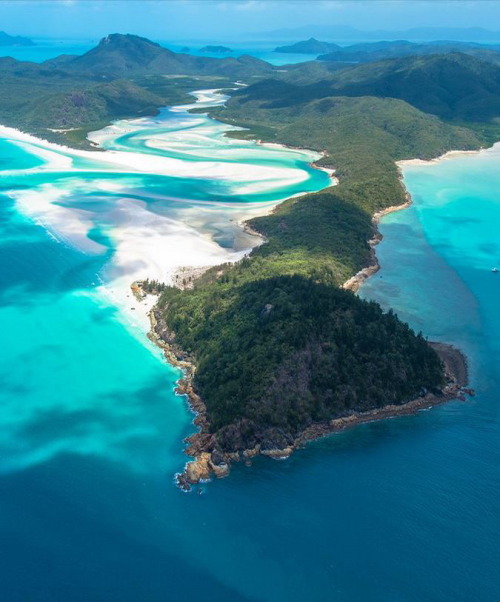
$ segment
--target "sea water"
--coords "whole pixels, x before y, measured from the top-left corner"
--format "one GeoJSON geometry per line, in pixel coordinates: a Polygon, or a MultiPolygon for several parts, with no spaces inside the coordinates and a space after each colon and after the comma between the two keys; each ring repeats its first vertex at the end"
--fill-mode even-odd
{"type": "Polygon", "coordinates": [[[0,426],[0,599],[10,602],[123,602],[179,600],[354,601],[491,601],[500,599],[498,570],[499,510],[498,310],[499,276],[490,269],[500,263],[496,226],[500,218],[498,154],[488,153],[405,169],[405,181],[415,201],[411,209],[388,216],[380,226],[385,238],[377,250],[382,268],[361,292],[391,308],[431,338],[453,342],[468,354],[476,397],[466,402],[452,402],[418,414],[366,425],[316,442],[282,462],[258,458],[251,467],[235,465],[230,476],[186,495],[174,486],[173,476],[185,463],[182,439],[194,430],[185,400],[172,392],[179,373],[167,365],[125,313],[105,293],[117,274],[109,270],[120,251],[120,210],[135,205],[135,216],[153,215],[176,224],[196,223],[202,239],[230,253],[235,225],[222,212],[244,213],[245,205],[265,207],[291,194],[328,185],[328,174],[309,168],[310,155],[227,140],[217,122],[173,111],[151,120],[119,124],[100,136],[101,143],[113,153],[145,153],[159,162],[150,173],[126,167],[123,157],[114,163],[9,138],[1,142],[2,184],[0,210],[0,319],[2,338],[0,426]],[[212,181],[209,173],[223,163],[228,177],[212,181]],[[259,169],[279,169],[259,184],[259,169]]]}
{"type": "MultiPolygon", "coordinates": [[[[282,53],[274,51],[277,46],[289,44],[291,42],[264,42],[252,41],[243,43],[234,41],[223,43],[231,50],[222,54],[201,50],[208,45],[213,45],[213,41],[190,40],[184,41],[152,40],[166,48],[178,53],[185,53],[195,56],[205,56],[215,58],[239,57],[243,55],[249,55],[267,62],[273,65],[280,66],[287,64],[294,64],[314,60],[319,55],[298,53],[282,53]]],[[[90,39],[66,39],[34,38],[35,46],[0,46],[0,56],[9,56],[22,61],[30,61],[40,63],[54,58],[61,55],[81,55],[98,45],[100,40],[96,38],[90,39]]]]}

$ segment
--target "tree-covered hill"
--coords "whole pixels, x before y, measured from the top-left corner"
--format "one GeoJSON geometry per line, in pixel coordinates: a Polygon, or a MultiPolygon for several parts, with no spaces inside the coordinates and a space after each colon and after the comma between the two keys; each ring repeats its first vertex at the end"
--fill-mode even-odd
{"type": "Polygon", "coordinates": [[[307,426],[355,411],[364,411],[390,404],[400,404],[416,397],[423,388],[443,386],[441,361],[421,336],[417,336],[393,314],[383,314],[378,305],[360,300],[351,293],[314,279],[309,276],[279,276],[236,285],[229,279],[221,278],[191,294],[168,288],[162,295],[160,305],[169,328],[177,334],[175,339],[187,351],[195,354],[197,366],[196,386],[206,405],[210,421],[210,432],[215,435],[209,451],[236,452],[260,445],[264,449],[280,449],[290,445],[307,426]]]}
{"type": "Polygon", "coordinates": [[[483,139],[471,130],[450,125],[398,99],[367,97],[328,97],[297,103],[290,96],[290,83],[266,81],[244,89],[230,99],[226,106],[212,110],[217,119],[251,128],[247,132],[235,131],[234,136],[249,135],[326,152],[320,163],[335,167],[341,182],[333,188],[284,201],[271,215],[250,220],[250,226],[268,239],[240,263],[212,268],[189,290],[166,289],[161,295],[159,315],[166,323],[165,339],[190,353],[197,365],[193,385],[207,404],[207,421],[192,448],[193,452],[238,453],[258,445],[261,450],[288,447],[302,430],[317,422],[327,421],[357,410],[370,410],[389,403],[401,403],[417,396],[422,390],[441,386],[443,375],[438,358],[423,340],[391,314],[385,316],[377,306],[360,301],[354,294],[340,289],[343,282],[373,261],[369,240],[374,235],[373,212],[405,202],[405,194],[394,160],[414,157],[431,158],[453,148],[480,148],[483,139]],[[403,391],[400,378],[409,385],[403,391]]]}
{"type": "Polygon", "coordinates": [[[138,75],[170,75],[174,74],[203,75],[213,75],[236,78],[243,78],[272,73],[274,69],[270,64],[250,56],[219,58],[200,57],[171,51],[148,39],[133,35],[111,34],[102,39],[98,45],[86,53],[65,63],[65,69],[92,73],[102,76],[115,78],[120,77],[132,77],[138,75]]]}
{"type": "MultiPolygon", "coordinates": [[[[167,104],[177,104],[193,100],[186,92],[198,87],[200,82],[187,77],[166,79],[149,76],[133,81],[123,79],[103,82],[101,78],[92,75],[71,73],[57,67],[21,62],[11,59],[0,59],[0,123],[18,128],[51,140],[77,146],[89,146],[85,137],[88,130],[102,128],[113,119],[156,114],[158,108],[167,104]],[[71,131],[57,133],[51,130],[60,129],[71,131]]],[[[220,83],[224,84],[228,81],[221,78],[220,83]]]]}
{"type": "Polygon", "coordinates": [[[232,85],[235,80],[250,82],[259,77],[272,74],[275,68],[265,62],[250,56],[235,58],[216,58],[196,57],[170,51],[149,40],[137,36],[114,34],[103,39],[98,46],[81,56],[63,55],[40,64],[20,61],[8,57],[0,59],[0,123],[13,126],[48,139],[76,146],[90,147],[86,138],[87,132],[104,126],[114,119],[156,114],[159,107],[193,101],[188,92],[203,87],[224,87],[232,85]],[[53,129],[68,130],[54,133],[53,129]]]}
{"type": "Polygon", "coordinates": [[[359,66],[353,69],[340,71],[335,74],[334,88],[337,93],[352,96],[371,95],[375,96],[399,98],[426,112],[438,115],[446,119],[462,119],[480,121],[489,120],[500,116],[500,67],[461,53],[442,54],[423,57],[412,57],[359,66]]]}
{"type": "Polygon", "coordinates": [[[22,36],[17,36],[19,35],[14,36],[10,35],[3,31],[0,31],[0,46],[35,46],[35,43],[29,38],[22,36]]]}
{"type": "Polygon", "coordinates": [[[320,67],[310,70],[304,65],[292,69],[278,77],[264,79],[238,94],[248,99],[267,101],[267,107],[286,107],[303,104],[321,98],[333,96],[369,96],[397,98],[403,100],[425,112],[437,115],[448,120],[487,121],[500,117],[500,66],[460,53],[392,59],[350,67],[324,70],[320,67]]]}
{"type": "Polygon", "coordinates": [[[355,44],[347,47],[337,48],[318,57],[319,60],[332,61],[339,61],[345,63],[357,63],[374,62],[391,58],[399,58],[407,56],[422,56],[434,54],[446,54],[454,52],[460,52],[474,56],[483,60],[500,63],[500,47],[496,45],[481,44],[468,42],[439,41],[427,43],[417,43],[404,40],[396,40],[394,41],[387,41],[355,44]]]}
{"type": "MultiPolygon", "coordinates": [[[[225,107],[213,111],[214,115],[227,122],[258,129],[259,136],[294,146],[301,146],[327,152],[328,158],[321,162],[335,166],[337,175],[342,179],[340,185],[333,190],[338,196],[341,192],[346,201],[362,208],[369,216],[389,203],[403,202],[404,193],[397,176],[397,171],[394,161],[416,157],[426,159],[437,156],[452,148],[474,149],[482,145],[482,139],[470,129],[445,123],[435,116],[427,114],[398,99],[369,97],[328,97],[302,104],[285,107],[274,99],[256,100],[252,88],[260,88],[256,86],[246,89],[231,98],[225,107]]],[[[280,89],[283,84],[278,82],[280,89]]]]}
{"type": "Polygon", "coordinates": [[[342,50],[340,46],[334,43],[327,42],[323,42],[311,37],[310,39],[292,44],[290,45],[280,46],[275,49],[275,52],[286,53],[321,54],[342,50]]]}

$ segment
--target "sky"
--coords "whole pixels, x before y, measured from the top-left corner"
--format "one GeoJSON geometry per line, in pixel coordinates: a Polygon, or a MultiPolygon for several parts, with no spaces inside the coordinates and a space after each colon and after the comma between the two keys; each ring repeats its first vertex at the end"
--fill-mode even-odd
{"type": "Polygon", "coordinates": [[[272,30],[298,27],[306,25],[349,25],[361,29],[404,29],[421,26],[480,27],[500,31],[500,0],[337,0],[32,0],[0,0],[0,28],[8,33],[34,37],[83,38],[90,39],[99,38],[109,33],[132,33],[160,40],[181,40],[198,39],[218,41],[238,40],[244,37],[256,39],[263,33],[272,30]]]}

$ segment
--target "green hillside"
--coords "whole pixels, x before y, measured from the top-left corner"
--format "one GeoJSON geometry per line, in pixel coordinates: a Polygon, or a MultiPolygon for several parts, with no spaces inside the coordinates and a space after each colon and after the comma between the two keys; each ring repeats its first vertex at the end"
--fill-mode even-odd
{"type": "MultiPolygon", "coordinates": [[[[159,107],[169,104],[177,104],[193,100],[186,92],[200,86],[200,81],[189,78],[159,78],[150,75],[134,82],[129,80],[117,80],[106,82],[88,75],[70,73],[58,68],[49,68],[32,63],[23,63],[10,59],[0,60],[0,123],[18,128],[50,140],[77,146],[90,147],[85,137],[88,131],[102,127],[114,119],[156,114],[159,107]],[[53,132],[52,129],[70,129],[68,132],[53,132]]],[[[228,80],[220,79],[216,83],[226,84],[228,80]]]]}
{"type": "Polygon", "coordinates": [[[370,96],[399,98],[427,113],[435,114],[447,120],[486,122],[500,117],[500,66],[460,53],[451,53],[430,56],[400,58],[342,68],[338,63],[325,63],[329,67],[323,68],[314,63],[297,66],[276,77],[264,79],[239,94],[251,99],[267,101],[268,108],[300,105],[321,98],[333,96],[370,96]]]}
{"type": "Polygon", "coordinates": [[[383,314],[379,306],[360,300],[351,293],[309,277],[279,276],[238,285],[229,276],[189,294],[168,288],[159,302],[167,323],[184,349],[195,354],[197,366],[196,387],[206,403],[213,438],[209,451],[235,452],[261,445],[265,449],[283,449],[311,423],[325,421],[353,410],[364,411],[392,403],[399,404],[416,397],[423,387],[439,387],[442,383],[442,370],[439,359],[422,337],[418,337],[392,314],[383,314]]]}
{"type": "Polygon", "coordinates": [[[214,58],[195,56],[171,51],[148,39],[133,35],[111,34],[102,39],[98,45],[86,53],[65,63],[65,68],[69,70],[90,73],[111,78],[124,77],[132,77],[138,75],[171,75],[175,74],[202,75],[213,75],[236,78],[244,78],[273,73],[274,68],[264,61],[248,56],[220,58],[214,58]]]}
{"type": "Polygon", "coordinates": [[[260,138],[323,151],[327,154],[319,163],[335,166],[341,183],[327,190],[284,201],[271,215],[251,220],[250,225],[266,237],[267,243],[255,249],[248,258],[234,266],[222,266],[208,271],[189,291],[167,288],[160,300],[161,312],[175,343],[196,358],[195,387],[207,404],[209,424],[204,430],[212,435],[203,449],[215,453],[240,451],[258,444],[264,449],[284,448],[291,443],[300,431],[315,422],[329,420],[355,410],[367,410],[417,397],[422,388],[440,388],[443,377],[439,361],[427,344],[392,315],[383,315],[377,306],[360,301],[353,293],[338,288],[343,282],[372,261],[368,240],[373,236],[372,213],[388,206],[405,202],[405,195],[394,160],[416,157],[431,158],[453,148],[480,148],[481,137],[469,129],[452,126],[397,99],[366,97],[328,97],[298,104],[289,94],[289,84],[282,82],[262,82],[239,92],[223,107],[212,111],[217,118],[227,122],[250,127],[260,138]]]}
{"type": "Polygon", "coordinates": [[[372,409],[418,397],[423,389],[441,389],[445,375],[437,355],[423,340],[394,316],[340,288],[347,279],[374,261],[369,241],[374,235],[373,212],[406,201],[395,160],[417,157],[431,158],[453,148],[476,149],[492,141],[498,132],[492,123],[499,114],[500,68],[463,54],[404,58],[340,69],[335,64],[317,62],[278,69],[251,57],[212,59],[173,53],[143,38],[114,34],[82,57],[60,57],[41,65],[0,58],[0,121],[44,136],[84,145],[86,132],[115,118],[151,114],[160,106],[188,100],[187,91],[199,88],[225,86],[242,77],[250,85],[236,92],[225,107],[212,108],[212,114],[223,121],[250,128],[230,135],[258,138],[322,151],[321,165],[335,168],[340,185],[285,201],[269,216],[253,219],[249,224],[268,239],[239,264],[214,267],[196,281],[193,290],[164,289],[156,312],[164,339],[190,354],[197,364],[193,386],[206,402],[208,412],[202,434],[206,450],[216,453],[242,450],[257,443],[265,450],[284,447],[308,426],[355,411],[372,409]],[[455,125],[440,120],[439,115],[455,121],[455,125]],[[64,133],[50,132],[57,128],[71,130],[64,133]]]}
{"type": "Polygon", "coordinates": [[[81,147],[91,148],[86,138],[88,131],[103,127],[113,119],[156,114],[159,107],[189,102],[193,99],[187,92],[204,87],[228,87],[236,79],[250,82],[256,77],[272,74],[275,70],[269,64],[249,56],[234,58],[215,58],[195,57],[170,51],[146,39],[136,36],[114,34],[103,39],[98,46],[81,56],[63,55],[40,64],[20,61],[8,57],[0,59],[0,122],[55,141],[81,147]]]}
{"type": "Polygon", "coordinates": [[[323,42],[311,37],[310,39],[293,44],[277,47],[274,52],[287,53],[319,54],[337,51],[341,49],[339,45],[327,42],[323,42]]]}
{"type": "Polygon", "coordinates": [[[451,53],[444,55],[434,55],[427,57],[412,57],[364,65],[351,69],[336,72],[333,87],[336,93],[352,96],[372,95],[377,96],[388,96],[405,100],[423,111],[434,114],[446,119],[464,119],[476,121],[484,121],[500,117],[500,67],[461,53],[451,53]]]}
{"type": "Polygon", "coordinates": [[[435,54],[446,54],[454,52],[460,52],[474,56],[483,60],[500,63],[499,45],[492,45],[463,42],[440,41],[427,43],[417,43],[404,40],[395,41],[387,41],[355,44],[350,46],[335,49],[318,57],[319,60],[332,61],[339,61],[345,63],[357,63],[374,62],[391,58],[399,58],[407,56],[421,56],[435,54]]]}

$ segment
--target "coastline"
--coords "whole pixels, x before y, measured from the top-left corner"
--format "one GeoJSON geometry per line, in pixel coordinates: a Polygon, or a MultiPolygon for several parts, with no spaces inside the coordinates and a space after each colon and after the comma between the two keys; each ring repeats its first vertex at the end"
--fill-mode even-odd
{"type": "Polygon", "coordinates": [[[368,242],[370,249],[370,261],[369,265],[362,269],[342,284],[342,288],[353,292],[357,292],[364,282],[370,277],[380,270],[380,265],[376,253],[375,248],[382,240],[382,236],[378,228],[379,223],[384,216],[397,211],[403,210],[411,206],[412,200],[408,192],[406,192],[406,201],[399,205],[390,206],[375,213],[372,217],[372,222],[375,231],[373,236],[368,242]]]}
{"type": "Polygon", "coordinates": [[[153,308],[149,314],[151,327],[148,338],[162,349],[168,363],[182,370],[183,375],[177,383],[175,391],[178,395],[186,395],[190,409],[195,415],[193,423],[199,430],[185,439],[186,446],[185,453],[193,459],[186,463],[183,472],[175,475],[176,484],[184,491],[190,491],[193,485],[210,480],[212,476],[222,478],[228,475],[232,463],[242,461],[249,464],[254,456],[262,455],[275,459],[285,459],[309,442],[359,425],[386,419],[417,414],[420,410],[425,410],[452,400],[465,401],[467,395],[474,396],[474,391],[468,387],[468,370],[466,358],[461,351],[448,344],[435,342],[429,343],[439,355],[445,368],[446,384],[441,391],[426,392],[420,397],[398,405],[388,405],[365,412],[351,412],[334,418],[326,422],[313,423],[297,435],[288,447],[281,449],[262,449],[260,445],[235,452],[220,452],[213,449],[215,438],[211,432],[207,409],[202,398],[196,393],[193,383],[196,370],[195,360],[175,343],[175,334],[170,332],[158,309],[153,308]]]}
{"type": "Polygon", "coordinates": [[[402,171],[405,166],[426,165],[434,164],[443,161],[464,156],[478,155],[487,152],[495,152],[496,148],[500,148],[500,141],[490,147],[473,150],[452,150],[432,159],[407,159],[395,162],[398,168],[400,181],[405,190],[405,202],[399,205],[390,206],[375,213],[372,217],[372,222],[375,231],[374,235],[368,242],[370,249],[370,254],[369,265],[363,268],[341,285],[343,289],[357,292],[364,282],[370,277],[380,270],[380,265],[376,253],[375,248],[382,240],[382,236],[378,228],[379,223],[383,217],[391,213],[403,210],[411,206],[413,202],[410,194],[406,188],[402,171]]]}
{"type": "Polygon", "coordinates": [[[434,164],[439,162],[464,156],[472,156],[484,153],[494,152],[498,149],[500,149],[500,141],[493,143],[492,146],[480,148],[475,150],[451,150],[439,156],[432,159],[417,159],[419,158],[401,160],[396,162],[396,164],[400,169],[407,165],[425,165],[434,164]]]}
{"type": "MultiPolygon", "coordinates": [[[[308,441],[364,423],[414,413],[463,395],[468,380],[458,376],[457,372],[467,374],[466,359],[459,351],[445,345],[437,351],[443,359],[454,354],[454,367],[447,366],[448,383],[441,394],[428,394],[400,405],[392,405],[361,413],[352,412],[323,423],[312,424],[295,438],[290,446],[283,449],[261,449],[260,445],[234,453],[223,453],[209,449],[213,437],[210,433],[207,411],[202,399],[196,394],[193,383],[196,368],[192,358],[175,345],[175,335],[168,330],[150,297],[147,301],[136,296],[139,302],[142,321],[147,315],[152,325],[147,337],[162,349],[169,364],[182,369],[183,377],[177,382],[176,393],[188,396],[190,407],[196,415],[194,423],[201,430],[184,440],[189,444],[185,452],[194,459],[186,464],[184,472],[176,476],[178,485],[184,489],[189,489],[191,485],[210,478],[214,474],[218,477],[227,476],[232,462],[244,460],[248,461],[257,454],[277,458],[285,458],[308,441]]],[[[375,227],[375,234],[369,242],[371,249],[371,263],[343,284],[343,288],[357,291],[364,281],[380,268],[374,248],[382,238],[377,227],[383,216],[410,206],[412,201],[407,191],[405,203],[388,207],[374,214],[372,220],[375,227]]],[[[3,129],[11,131],[19,141],[36,145],[40,152],[61,151],[78,156],[86,157],[94,152],[75,150],[52,143],[43,141],[8,127],[3,129]]],[[[149,160],[149,155],[134,152],[108,151],[102,149],[102,161],[130,169],[130,164],[136,159],[149,160]]],[[[184,268],[178,264],[169,274],[169,284],[179,285],[179,272],[190,279],[202,274],[205,270],[212,266],[203,261],[202,265],[184,268]]],[[[240,225],[246,233],[260,237],[255,240],[256,245],[264,243],[264,238],[245,223],[249,217],[245,216],[240,225]]],[[[323,168],[311,161],[310,166],[324,171],[329,175],[332,186],[338,182],[331,169],[323,168]]],[[[255,207],[271,212],[290,196],[265,207],[255,207]]],[[[253,246],[233,256],[233,262],[238,260],[252,250],[253,246]]],[[[294,149],[278,143],[258,143],[259,144],[294,149]]],[[[462,151],[452,151],[433,161],[458,154],[462,151]]],[[[407,163],[423,162],[419,160],[410,160],[396,163],[399,167],[407,163]]],[[[463,151],[466,154],[475,154],[482,151],[463,151]]],[[[151,277],[166,279],[157,274],[147,275],[151,277]]],[[[143,171],[142,166],[135,163],[134,168],[143,171]]],[[[221,259],[217,257],[212,265],[218,265],[221,259]]],[[[159,165],[154,165],[153,173],[159,169],[159,165]]]]}
{"type": "MultiPolygon", "coordinates": [[[[226,453],[213,449],[214,435],[210,433],[210,425],[205,404],[194,388],[194,378],[196,367],[193,359],[175,344],[175,334],[169,331],[158,310],[154,306],[150,313],[151,327],[148,338],[163,349],[168,362],[182,370],[184,374],[177,384],[176,393],[187,396],[189,406],[195,415],[194,423],[200,430],[184,440],[187,445],[184,452],[193,459],[187,462],[182,473],[175,474],[176,483],[183,491],[190,491],[194,485],[209,480],[212,476],[222,478],[228,475],[232,463],[242,461],[249,464],[254,456],[261,455],[276,459],[285,459],[308,442],[366,423],[414,414],[452,400],[466,401],[466,395],[474,396],[474,390],[469,388],[467,359],[462,352],[451,345],[439,342],[428,342],[443,362],[446,383],[442,390],[431,392],[424,391],[422,396],[398,405],[392,404],[364,412],[351,412],[325,422],[312,424],[297,435],[289,446],[283,449],[262,449],[259,444],[255,448],[226,453]]],[[[380,269],[375,250],[376,245],[383,239],[377,226],[385,215],[408,208],[413,202],[405,187],[405,203],[387,207],[375,213],[371,219],[376,232],[369,242],[371,249],[371,263],[344,283],[343,288],[356,292],[366,280],[380,269]]],[[[452,151],[432,161],[436,161],[463,152],[452,151]]],[[[404,186],[401,168],[407,161],[397,162],[401,181],[404,186]]],[[[261,235],[244,223],[250,234],[261,235]]],[[[468,154],[482,151],[463,151],[468,154]]]]}
{"type": "MultiPolygon", "coordinates": [[[[213,266],[238,261],[264,242],[263,236],[247,228],[247,222],[257,216],[266,215],[287,198],[286,196],[273,201],[251,202],[232,207],[228,219],[228,226],[235,238],[235,249],[220,247],[209,234],[180,221],[146,212],[141,201],[117,201],[117,208],[121,214],[121,223],[112,230],[116,249],[112,265],[107,267],[109,278],[99,280],[98,285],[104,295],[122,310],[126,322],[139,327],[145,335],[149,327],[148,313],[152,306],[151,298],[139,302],[130,295],[130,282],[147,278],[154,279],[173,285],[181,285],[184,279],[189,282],[213,266]]],[[[80,167],[76,160],[91,160],[96,163],[95,171],[101,171],[105,174],[135,172],[168,175],[174,173],[189,176],[194,168],[189,162],[183,167],[177,159],[124,150],[108,150],[101,147],[88,151],[52,142],[9,126],[0,125],[0,136],[40,157],[44,163],[32,171],[71,170],[78,174],[80,167]]],[[[87,237],[92,225],[84,212],[53,204],[55,190],[50,194],[37,194],[26,198],[25,193],[16,192],[13,197],[21,212],[33,218],[57,239],[86,252],[102,254],[106,249],[87,237]]],[[[235,165],[221,163],[215,174],[216,178],[242,181],[260,179],[262,168],[240,162],[235,165]]],[[[101,132],[108,132],[128,121],[134,126],[141,122],[142,117],[110,124],[101,132]]],[[[205,100],[202,91],[194,91],[197,102],[205,100]]],[[[265,177],[281,174],[274,167],[265,177]]],[[[320,155],[312,150],[311,159],[316,160],[320,155]]],[[[185,105],[179,105],[179,110],[186,111],[185,105]]],[[[278,145],[274,148],[287,149],[284,145],[278,145]]],[[[210,163],[211,173],[214,166],[210,163]]]]}

